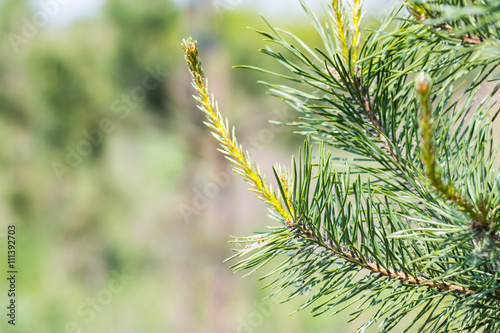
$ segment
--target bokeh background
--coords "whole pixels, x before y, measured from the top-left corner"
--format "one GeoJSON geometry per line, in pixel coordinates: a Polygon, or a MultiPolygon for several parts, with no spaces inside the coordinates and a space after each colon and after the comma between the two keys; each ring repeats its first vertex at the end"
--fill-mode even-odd
{"type": "MultiPolygon", "coordinates": [[[[275,1],[217,0],[189,1],[151,0],[118,0],[96,1],[64,0],[1,0],[0,5],[1,50],[0,55],[0,245],[0,291],[1,313],[0,332],[66,333],[77,332],[353,332],[363,321],[345,324],[346,315],[313,317],[307,309],[290,316],[305,298],[279,305],[285,295],[264,300],[273,290],[260,290],[267,283],[255,281],[259,274],[242,279],[243,273],[233,273],[223,261],[231,255],[230,235],[246,236],[276,222],[268,218],[265,206],[254,197],[239,177],[233,176],[226,160],[216,150],[217,144],[203,124],[203,116],[196,108],[180,44],[183,37],[197,38],[210,85],[219,102],[220,111],[236,126],[238,138],[257,160],[265,174],[272,178],[271,166],[277,163],[289,165],[291,154],[296,154],[303,140],[288,128],[273,126],[268,120],[289,121],[297,116],[280,101],[265,94],[266,90],[257,80],[277,80],[260,73],[231,67],[240,64],[272,68],[274,63],[256,50],[266,45],[261,36],[246,27],[266,29],[259,12],[276,25],[294,32],[312,44],[320,44],[309,19],[302,11],[298,0],[275,1]],[[10,224],[17,226],[17,326],[7,325],[6,236],[10,224]]],[[[366,25],[375,27],[390,3],[385,1],[366,1],[366,25]]],[[[307,1],[321,17],[323,1],[307,1]]]]}

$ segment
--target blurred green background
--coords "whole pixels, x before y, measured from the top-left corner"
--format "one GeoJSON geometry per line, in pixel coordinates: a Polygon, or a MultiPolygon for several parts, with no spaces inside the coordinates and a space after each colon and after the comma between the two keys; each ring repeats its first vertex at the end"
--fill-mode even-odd
{"type": "MultiPolygon", "coordinates": [[[[271,290],[260,290],[266,283],[254,281],[258,275],[243,279],[228,269],[231,263],[223,263],[235,245],[227,243],[230,235],[246,236],[276,222],[268,218],[265,206],[254,197],[240,178],[233,175],[226,160],[216,150],[217,144],[203,124],[203,116],[196,108],[180,44],[182,39],[192,35],[198,41],[206,72],[221,111],[236,127],[239,140],[251,152],[268,176],[272,177],[271,164],[289,164],[290,156],[298,151],[302,140],[287,128],[270,125],[268,120],[289,121],[296,116],[284,103],[265,95],[265,87],[256,83],[259,79],[274,80],[259,73],[230,67],[241,64],[271,68],[274,63],[256,51],[265,45],[261,36],[246,27],[266,29],[256,10],[239,1],[193,1],[180,5],[169,1],[109,0],[91,14],[69,20],[64,20],[66,0],[34,2],[17,0],[2,0],[0,4],[0,33],[3,41],[0,57],[0,185],[1,195],[0,212],[1,274],[6,276],[6,247],[7,225],[17,226],[17,318],[15,328],[7,324],[8,285],[5,278],[0,279],[1,322],[0,332],[295,332],[353,332],[362,321],[345,324],[346,317],[324,315],[314,319],[307,309],[288,317],[306,298],[277,306],[284,295],[263,301],[271,290]]],[[[317,39],[308,17],[270,6],[269,13],[273,23],[290,30],[314,44],[317,39]]],[[[299,8],[298,0],[290,6],[299,8]]]]}

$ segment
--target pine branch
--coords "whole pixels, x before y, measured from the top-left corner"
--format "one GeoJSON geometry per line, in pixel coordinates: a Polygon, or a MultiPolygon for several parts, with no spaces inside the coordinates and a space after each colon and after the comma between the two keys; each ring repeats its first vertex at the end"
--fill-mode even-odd
{"type": "Polygon", "coordinates": [[[210,94],[208,87],[208,81],[205,76],[199,56],[196,42],[190,38],[183,41],[183,47],[187,64],[193,80],[193,86],[200,96],[194,98],[200,103],[199,107],[205,114],[208,120],[205,124],[213,130],[212,134],[220,143],[222,147],[221,152],[225,154],[232,163],[234,171],[245,178],[253,188],[252,190],[276,212],[285,220],[289,220],[291,216],[277,197],[272,188],[268,183],[266,179],[261,176],[259,169],[254,162],[248,155],[244,153],[242,147],[237,142],[233,128],[232,135],[229,131],[228,122],[224,120],[218,110],[217,104],[214,98],[210,94]]]}
{"type": "MultiPolygon", "coordinates": [[[[284,225],[254,236],[236,239],[247,244],[232,257],[246,257],[232,266],[233,270],[257,270],[275,258],[284,258],[284,262],[263,278],[279,275],[270,285],[279,290],[295,287],[289,299],[317,290],[300,308],[319,303],[312,311],[322,313],[338,305],[358,303],[360,308],[351,315],[355,318],[371,307],[379,308],[361,331],[379,319],[381,331],[389,331],[409,312],[418,311],[410,326],[419,325],[419,331],[445,332],[460,331],[500,331],[498,311],[500,304],[498,247],[500,239],[500,179],[496,171],[491,119],[495,119],[494,96],[500,84],[479,104],[475,101],[480,85],[490,79],[500,61],[476,57],[483,49],[470,47],[464,50],[440,35],[420,23],[406,19],[395,23],[396,11],[358,47],[360,30],[361,1],[354,1],[349,14],[343,1],[332,1],[326,29],[308,8],[302,3],[323,41],[326,50],[310,47],[294,35],[273,27],[268,23],[271,33],[258,32],[286,51],[280,52],[267,48],[261,51],[275,59],[290,71],[289,75],[258,69],[293,82],[293,87],[268,83],[272,95],[281,98],[302,115],[300,121],[291,124],[319,143],[316,158],[306,138],[301,162],[290,171],[274,168],[279,190],[276,194],[229,130],[208,90],[195,44],[190,39],[183,44],[199,101],[222,151],[233,163],[236,172],[244,177],[258,194],[280,218],[284,225]],[[322,143],[357,155],[353,158],[333,158],[322,143]],[[333,168],[333,160],[345,162],[345,171],[340,172],[333,168]],[[434,79],[434,86],[426,76],[414,77],[418,72],[429,72],[434,79]],[[365,269],[370,273],[358,279],[356,273],[365,269]],[[470,83],[458,84],[466,76],[471,76],[470,83]],[[385,32],[392,22],[396,28],[391,32],[385,32]],[[366,161],[374,163],[369,167],[358,164],[366,161]],[[351,172],[358,178],[351,183],[351,172]]],[[[467,17],[460,16],[455,26],[476,31],[467,17]]],[[[489,30],[489,36],[496,40],[495,31],[483,25],[477,29],[489,30]]],[[[432,0],[436,5],[446,0],[432,0]]]]}
{"type": "Polygon", "coordinates": [[[353,60],[357,62],[358,56],[358,51],[361,29],[360,30],[363,14],[362,16],[362,12],[363,0],[354,0],[353,9],[352,7],[353,19],[353,29],[352,48],[354,53],[353,56],[353,60]]]}
{"type": "Polygon", "coordinates": [[[344,6],[342,0],[333,0],[331,5],[332,11],[331,16],[332,14],[332,20],[334,23],[335,30],[337,38],[340,42],[342,52],[345,62],[347,62],[349,57],[349,53],[348,38],[347,32],[345,29],[345,22],[346,18],[344,6]]]}
{"type": "MultiPolygon", "coordinates": [[[[183,41],[183,47],[186,54],[186,60],[193,79],[193,86],[199,94],[198,100],[201,105],[200,109],[206,114],[209,121],[206,125],[214,130],[214,135],[221,144],[223,148],[222,152],[232,158],[230,159],[238,169],[237,173],[243,176],[252,183],[255,190],[286,222],[287,226],[293,230],[297,229],[305,241],[319,244],[328,250],[370,271],[392,279],[396,279],[406,284],[424,286],[443,291],[451,291],[468,295],[474,294],[472,290],[446,282],[435,282],[391,269],[384,268],[372,259],[368,259],[355,254],[352,250],[344,246],[338,247],[331,241],[327,245],[320,239],[315,236],[311,230],[304,229],[302,223],[294,221],[274,192],[263,179],[255,165],[243,152],[242,147],[238,144],[234,135],[230,136],[227,127],[227,120],[225,126],[222,116],[217,110],[216,104],[208,89],[208,84],[203,71],[196,43],[190,39],[183,41]]],[[[291,208],[290,190],[286,185],[288,181],[287,173],[279,172],[278,179],[284,188],[284,197],[288,199],[291,208]]]]}
{"type": "MultiPolygon", "coordinates": [[[[345,259],[355,263],[362,268],[369,270],[371,275],[375,273],[388,278],[398,280],[402,283],[410,285],[423,286],[439,291],[451,291],[468,296],[472,295],[475,291],[456,285],[441,281],[436,282],[428,280],[424,278],[408,274],[406,272],[398,271],[391,269],[387,269],[383,267],[371,258],[367,258],[355,255],[353,251],[346,247],[338,247],[331,241],[327,241],[328,245],[323,241],[315,236],[311,231],[300,228],[301,223],[295,224],[302,237],[309,241],[319,244],[326,249],[345,259]]],[[[500,291],[496,291],[497,295],[500,295],[500,291]]]]}
{"type": "MultiPolygon", "coordinates": [[[[444,182],[441,175],[441,170],[437,162],[435,154],[433,120],[430,101],[431,84],[431,80],[423,71],[415,80],[416,91],[420,100],[421,110],[422,142],[423,150],[422,154],[423,162],[427,170],[426,174],[431,184],[438,193],[444,198],[454,203],[461,208],[463,212],[467,214],[471,220],[470,227],[481,234],[485,234],[490,238],[495,241],[496,246],[500,248],[500,235],[490,231],[495,213],[490,214],[491,209],[484,200],[477,203],[479,210],[459,192],[451,181],[447,183],[444,182]],[[491,220],[487,219],[489,215],[493,216],[491,220]]],[[[500,296],[500,290],[495,292],[500,296]]]]}

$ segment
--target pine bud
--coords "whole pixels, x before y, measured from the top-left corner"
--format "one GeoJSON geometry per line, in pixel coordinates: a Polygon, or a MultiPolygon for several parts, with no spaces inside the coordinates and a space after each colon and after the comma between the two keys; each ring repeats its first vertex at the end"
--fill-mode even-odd
{"type": "Polygon", "coordinates": [[[417,92],[421,97],[421,98],[425,99],[429,96],[432,84],[431,85],[431,80],[429,76],[424,72],[420,72],[415,79],[415,88],[417,92]]]}

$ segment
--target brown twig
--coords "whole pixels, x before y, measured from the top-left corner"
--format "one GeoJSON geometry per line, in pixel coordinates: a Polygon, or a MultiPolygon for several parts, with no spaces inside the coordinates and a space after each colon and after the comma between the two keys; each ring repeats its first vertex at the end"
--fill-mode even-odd
{"type": "MultiPolygon", "coordinates": [[[[370,271],[371,274],[376,273],[382,276],[388,277],[390,279],[398,279],[401,283],[418,286],[423,286],[434,289],[438,291],[450,291],[467,296],[469,296],[475,293],[473,290],[454,284],[443,281],[429,281],[428,279],[411,275],[407,273],[385,268],[372,259],[363,258],[355,255],[352,250],[342,246],[340,248],[331,241],[330,240],[328,245],[316,236],[309,230],[304,230],[301,226],[289,221],[287,224],[293,226],[292,229],[298,230],[301,236],[304,238],[314,242],[326,249],[331,251],[347,260],[355,262],[359,266],[370,271]]],[[[495,290],[495,295],[500,296],[500,290],[495,290]]]]}

